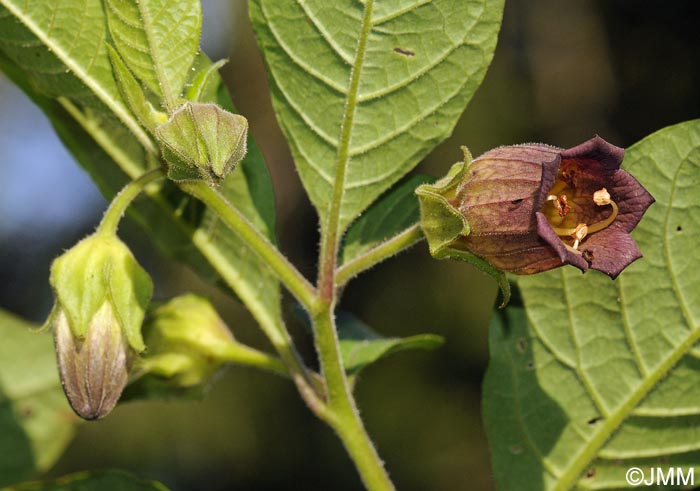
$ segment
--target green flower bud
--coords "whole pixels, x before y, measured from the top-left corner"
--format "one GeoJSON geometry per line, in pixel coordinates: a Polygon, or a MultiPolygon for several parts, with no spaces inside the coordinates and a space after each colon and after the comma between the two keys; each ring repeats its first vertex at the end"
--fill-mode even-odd
{"type": "Polygon", "coordinates": [[[56,302],[50,321],[53,328],[59,371],[64,391],[74,411],[83,418],[90,420],[103,417],[114,408],[126,384],[131,363],[136,354],[145,348],[141,332],[143,317],[152,293],[152,280],[136,261],[127,246],[114,235],[95,234],[84,239],[54,261],[51,270],[50,282],[55,294],[56,302]]]}
{"type": "Polygon", "coordinates": [[[205,180],[213,184],[219,184],[245,156],[247,149],[247,136],[248,124],[245,117],[228,112],[214,104],[185,102],[170,118],[167,122],[157,127],[155,131],[163,152],[163,156],[168,164],[168,177],[174,181],[205,180]]]}
{"type": "Polygon", "coordinates": [[[238,345],[230,331],[209,302],[203,298],[190,294],[175,298],[154,310],[153,314],[143,327],[148,349],[144,357],[139,360],[139,372],[167,379],[168,385],[180,387],[190,387],[203,383],[230,359],[230,353],[237,349],[238,345]]]}

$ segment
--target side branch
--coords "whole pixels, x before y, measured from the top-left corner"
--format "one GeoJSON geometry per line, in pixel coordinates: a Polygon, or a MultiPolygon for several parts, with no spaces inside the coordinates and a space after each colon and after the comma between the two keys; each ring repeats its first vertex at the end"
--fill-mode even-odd
{"type": "Polygon", "coordinates": [[[359,256],[345,263],[336,270],[335,281],[336,287],[343,287],[349,280],[370,268],[423,240],[424,236],[419,224],[415,224],[396,235],[372,248],[359,256]]]}
{"type": "Polygon", "coordinates": [[[191,181],[178,184],[184,191],[200,200],[217,214],[229,228],[233,231],[257,254],[262,258],[282,283],[309,312],[314,312],[317,298],[316,290],[272,243],[255,228],[241,212],[230,203],[217,191],[209,187],[204,181],[191,181]]]}

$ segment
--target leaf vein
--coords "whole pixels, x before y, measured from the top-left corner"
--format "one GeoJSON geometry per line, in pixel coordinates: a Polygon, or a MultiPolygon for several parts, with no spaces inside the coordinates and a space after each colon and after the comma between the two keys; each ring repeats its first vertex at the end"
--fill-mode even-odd
{"type": "Polygon", "coordinates": [[[0,0],[3,6],[33,34],[37,37],[46,48],[51,50],[58,59],[89,89],[104,103],[131,132],[148,151],[155,154],[158,150],[148,136],[138,123],[116,97],[111,94],[96,80],[79,65],[70,58],[64,47],[54,42],[42,28],[27,14],[18,8],[8,0],[0,0]]]}
{"type": "Polygon", "coordinates": [[[301,7],[305,14],[309,19],[314,27],[330,47],[331,47],[333,52],[347,64],[352,66],[353,62],[353,57],[345,52],[337,43],[323,25],[308,8],[305,0],[295,0],[297,4],[301,7]]]}
{"type": "Polygon", "coordinates": [[[420,0],[413,5],[402,8],[395,11],[391,13],[377,18],[372,21],[372,26],[377,26],[381,24],[397,18],[420,7],[430,3],[434,0],[420,0]]]}
{"type": "Polygon", "coordinates": [[[264,1],[261,5],[261,10],[266,21],[271,34],[285,54],[301,69],[311,76],[335,91],[342,95],[347,95],[347,89],[330,78],[325,76],[307,64],[293,52],[280,36],[273,23],[270,19],[266,10],[264,1]]]}

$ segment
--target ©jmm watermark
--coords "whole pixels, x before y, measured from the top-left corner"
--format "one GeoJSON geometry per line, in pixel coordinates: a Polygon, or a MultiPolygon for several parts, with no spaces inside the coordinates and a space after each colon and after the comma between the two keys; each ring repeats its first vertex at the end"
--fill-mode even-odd
{"type": "Polygon", "coordinates": [[[651,467],[645,471],[638,467],[632,467],[627,470],[626,475],[626,482],[632,486],[657,486],[661,485],[682,486],[690,486],[694,485],[694,468],[684,469],[680,467],[660,468],[662,467],[651,467]]]}

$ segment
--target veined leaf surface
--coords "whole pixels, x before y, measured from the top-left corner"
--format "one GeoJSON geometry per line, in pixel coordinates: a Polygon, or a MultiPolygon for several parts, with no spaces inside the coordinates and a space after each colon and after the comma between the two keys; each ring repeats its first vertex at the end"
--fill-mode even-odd
{"type": "Polygon", "coordinates": [[[266,60],[276,114],[289,143],[304,185],[319,213],[324,227],[336,180],[343,187],[339,229],[344,228],[381,194],[417,164],[434,146],[447,137],[482,80],[494,52],[503,8],[503,0],[395,0],[391,1],[251,0],[250,11],[259,44],[266,60]]]}
{"type": "Polygon", "coordinates": [[[105,0],[108,22],[112,39],[127,66],[152,92],[171,105],[180,98],[198,49],[202,19],[201,4],[199,0],[105,0]]]}
{"type": "MultiPolygon", "coordinates": [[[[527,316],[515,308],[504,318],[495,315],[490,337],[492,359],[485,383],[484,415],[491,443],[498,490],[624,489],[632,486],[625,479],[626,470],[636,466],[649,474],[651,467],[693,469],[696,477],[700,471],[700,388],[700,275],[696,274],[700,259],[700,193],[700,121],[696,120],[663,129],[629,148],[623,164],[657,199],[632,235],[645,255],[613,281],[596,271],[584,275],[570,267],[519,279],[527,316]]],[[[653,489],[677,489],[681,487],[677,481],[653,489]]]]}

